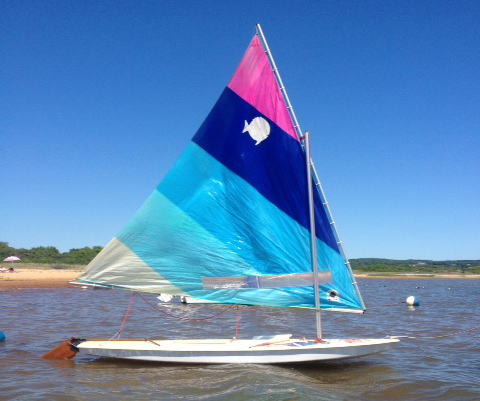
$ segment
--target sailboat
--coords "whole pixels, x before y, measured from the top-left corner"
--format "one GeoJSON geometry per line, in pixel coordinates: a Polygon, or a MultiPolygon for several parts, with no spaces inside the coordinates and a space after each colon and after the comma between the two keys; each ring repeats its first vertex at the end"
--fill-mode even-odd
{"type": "MultiPolygon", "coordinates": [[[[72,339],[66,343],[70,349],[67,358],[77,353],[105,357],[177,363],[288,363],[320,361],[356,357],[389,350],[398,343],[398,339],[326,339],[321,336],[321,310],[363,313],[365,309],[357,284],[340,240],[325,196],[310,156],[309,134],[301,130],[261,27],[257,25],[255,34],[238,68],[211,111],[174,166],[133,217],[114,239],[104,248],[77,279],[79,284],[90,284],[142,293],[166,294],[217,303],[271,307],[310,308],[315,310],[316,334],[306,338],[293,338],[288,334],[259,335],[250,339],[227,338],[213,339],[132,340],[116,339],[72,339]]],[[[53,357],[56,353],[52,351],[44,357],[53,357]]]]}

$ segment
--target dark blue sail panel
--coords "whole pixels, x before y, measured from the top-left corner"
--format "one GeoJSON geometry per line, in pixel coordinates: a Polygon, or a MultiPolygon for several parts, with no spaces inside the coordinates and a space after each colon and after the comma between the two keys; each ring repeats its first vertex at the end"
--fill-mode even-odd
{"type": "MultiPolygon", "coordinates": [[[[259,191],[263,196],[305,228],[309,229],[308,204],[308,197],[306,181],[306,175],[305,156],[300,143],[228,88],[226,88],[210,113],[192,140],[224,165],[259,191]],[[258,117],[263,119],[269,124],[269,135],[258,144],[249,132],[244,132],[245,126],[258,117]]],[[[318,238],[338,253],[338,246],[329,221],[317,192],[315,191],[316,234],[318,238]]]]}

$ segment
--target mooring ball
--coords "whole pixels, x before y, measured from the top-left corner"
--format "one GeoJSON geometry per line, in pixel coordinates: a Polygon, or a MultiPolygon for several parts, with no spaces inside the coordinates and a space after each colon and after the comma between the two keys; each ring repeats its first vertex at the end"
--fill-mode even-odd
{"type": "Polygon", "coordinates": [[[5,341],[6,337],[4,333],[5,332],[0,331],[0,341],[5,341]]]}
{"type": "Polygon", "coordinates": [[[409,296],[405,301],[408,306],[419,306],[419,300],[417,299],[413,296],[409,296]]]}

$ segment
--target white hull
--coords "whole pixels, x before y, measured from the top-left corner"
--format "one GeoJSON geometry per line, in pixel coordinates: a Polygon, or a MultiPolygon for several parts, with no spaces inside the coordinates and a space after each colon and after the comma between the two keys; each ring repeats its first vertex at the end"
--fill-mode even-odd
{"type": "Polygon", "coordinates": [[[324,343],[295,339],[291,339],[277,342],[270,342],[263,340],[233,340],[229,339],[207,340],[146,340],[86,340],[77,345],[80,354],[84,354],[105,357],[149,361],[179,363],[190,363],[223,364],[227,363],[244,364],[267,364],[309,362],[335,360],[358,357],[389,350],[400,341],[396,339],[376,339],[346,340],[334,339],[328,340],[324,343]]]}

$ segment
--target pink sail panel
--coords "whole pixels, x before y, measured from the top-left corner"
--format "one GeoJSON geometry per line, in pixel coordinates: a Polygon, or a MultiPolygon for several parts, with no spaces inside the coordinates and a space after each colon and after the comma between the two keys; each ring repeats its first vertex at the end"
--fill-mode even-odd
{"type": "Polygon", "coordinates": [[[282,129],[294,138],[298,140],[293,124],[274,74],[271,68],[270,63],[257,34],[255,35],[240,64],[229,84],[228,87],[263,114],[274,122],[282,129]]]}

